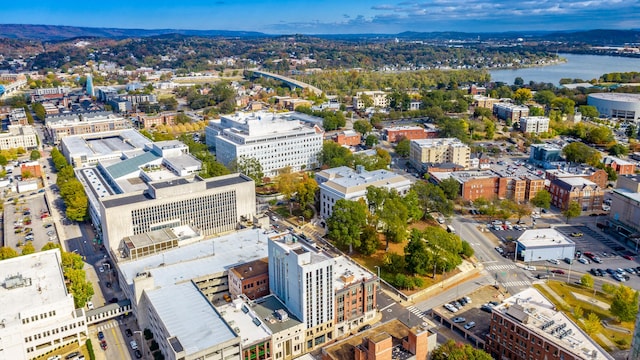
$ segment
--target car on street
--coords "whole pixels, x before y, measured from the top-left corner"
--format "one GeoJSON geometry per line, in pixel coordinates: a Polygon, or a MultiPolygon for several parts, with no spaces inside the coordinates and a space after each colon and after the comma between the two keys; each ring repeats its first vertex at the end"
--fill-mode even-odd
{"type": "Polygon", "coordinates": [[[140,350],[135,350],[134,354],[136,358],[136,359],[140,359],[142,358],[142,354],[140,350]]]}
{"type": "Polygon", "coordinates": [[[629,255],[624,255],[623,258],[625,258],[625,259],[633,261],[635,259],[631,256],[629,255]]]}
{"type": "Polygon", "coordinates": [[[503,253],[504,255],[504,251],[501,247],[497,246],[499,247],[495,247],[495,249],[498,253],[502,255],[503,253]]]}
{"type": "Polygon", "coordinates": [[[561,274],[559,275],[565,274],[565,271],[561,269],[554,269],[552,270],[551,271],[551,272],[557,274],[561,274]]]}
{"type": "Polygon", "coordinates": [[[472,328],[476,326],[476,323],[472,321],[464,325],[464,327],[466,330],[470,330],[472,328]]]}
{"type": "Polygon", "coordinates": [[[134,340],[133,339],[130,343],[130,345],[132,350],[136,350],[138,349],[138,345],[136,341],[134,340]]]}
{"type": "Polygon", "coordinates": [[[560,263],[558,259],[548,259],[547,261],[553,264],[558,265],[560,263]]]}
{"type": "Polygon", "coordinates": [[[104,267],[101,266],[98,268],[100,273],[104,273],[104,267]]]}
{"type": "Polygon", "coordinates": [[[131,337],[133,334],[131,329],[127,329],[126,328],[125,333],[127,337],[131,337]]]}
{"type": "MultiPolygon", "coordinates": [[[[366,330],[371,329],[371,325],[369,324],[367,324],[363,326],[358,329],[358,332],[362,332],[366,330]]],[[[133,347],[133,342],[135,341],[132,341],[132,349],[133,347]]],[[[137,345],[136,343],[136,347],[137,349],[137,345]]]]}
{"type": "Polygon", "coordinates": [[[466,321],[467,320],[463,317],[455,317],[453,320],[454,323],[462,323],[466,321]]]}
{"type": "Polygon", "coordinates": [[[104,338],[104,333],[101,331],[99,331],[97,335],[99,340],[103,340],[104,338]]]}
{"type": "Polygon", "coordinates": [[[106,350],[108,346],[107,347],[107,343],[106,340],[102,340],[100,343],[100,348],[101,346],[102,350],[106,350]]]}

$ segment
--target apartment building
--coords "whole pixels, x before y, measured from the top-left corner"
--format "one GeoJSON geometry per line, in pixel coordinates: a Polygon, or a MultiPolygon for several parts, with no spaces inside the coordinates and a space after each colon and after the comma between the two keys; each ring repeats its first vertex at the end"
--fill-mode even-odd
{"type": "Polygon", "coordinates": [[[5,150],[18,148],[29,149],[37,148],[38,144],[37,135],[33,126],[17,125],[8,125],[8,132],[4,132],[0,133],[0,150],[5,150]]]}
{"type": "Polygon", "coordinates": [[[317,156],[322,149],[323,131],[319,126],[307,126],[300,121],[292,119],[292,115],[288,113],[282,114],[264,112],[248,113],[239,113],[223,116],[218,120],[211,120],[206,130],[206,137],[207,145],[215,148],[217,160],[228,166],[234,161],[242,157],[256,159],[261,165],[264,175],[270,177],[278,175],[278,171],[288,166],[294,171],[300,171],[304,169],[314,169],[319,165],[317,156]]]}
{"type": "Polygon", "coordinates": [[[628,175],[635,174],[636,164],[632,162],[628,161],[612,156],[606,156],[602,159],[602,163],[607,167],[611,168],[619,175],[628,175]]]}
{"type": "Polygon", "coordinates": [[[548,117],[540,116],[524,116],[519,119],[520,130],[524,133],[531,133],[536,134],[545,133],[549,131],[549,124],[550,120],[548,117]]]}
{"type": "Polygon", "coordinates": [[[410,152],[409,159],[412,165],[417,169],[424,169],[426,163],[434,164],[451,163],[459,165],[467,169],[470,165],[470,150],[469,146],[463,143],[458,138],[437,138],[435,139],[426,139],[412,140],[410,146],[410,152]]]}
{"type": "Polygon", "coordinates": [[[604,198],[604,191],[602,187],[591,181],[581,177],[570,177],[568,178],[559,178],[551,181],[549,187],[549,191],[552,197],[551,201],[552,205],[557,207],[562,210],[566,210],[571,202],[577,202],[581,205],[581,210],[586,212],[597,211],[601,211],[604,198]]]}
{"type": "Polygon", "coordinates": [[[605,170],[584,165],[580,165],[575,167],[569,167],[567,166],[555,169],[547,170],[545,172],[545,179],[552,181],[556,179],[579,178],[583,178],[597,184],[601,188],[605,189],[607,187],[608,175],[605,170]]]}
{"type": "Polygon", "coordinates": [[[171,126],[176,124],[175,120],[178,113],[172,112],[164,112],[159,114],[151,115],[139,115],[138,118],[139,123],[142,127],[146,129],[150,129],[160,125],[164,125],[171,126]]]}
{"type": "Polygon", "coordinates": [[[557,309],[554,304],[535,288],[531,287],[505,300],[499,305],[493,308],[485,349],[495,359],[515,360],[528,359],[601,360],[614,360],[612,356],[603,349],[565,314],[557,309]]]}
{"type": "Polygon", "coordinates": [[[365,108],[365,103],[363,99],[363,95],[368,96],[372,101],[373,107],[380,108],[388,108],[390,105],[390,101],[388,97],[386,92],[380,91],[366,91],[362,92],[357,92],[353,99],[353,107],[357,110],[361,110],[365,108]]]}
{"type": "Polygon", "coordinates": [[[320,216],[326,219],[330,217],[336,201],[340,199],[350,200],[354,201],[366,197],[366,189],[370,186],[385,188],[389,190],[394,190],[403,196],[408,191],[411,185],[410,180],[402,175],[386,170],[366,171],[363,166],[358,166],[356,170],[344,166],[340,167],[324,170],[317,173],[315,177],[320,189],[320,216]]]}
{"type": "Polygon", "coordinates": [[[437,135],[437,131],[433,131],[417,126],[398,126],[396,127],[390,127],[383,129],[385,137],[387,141],[395,143],[404,138],[411,140],[425,139],[429,138],[433,138],[437,135]]]}
{"type": "Polygon", "coordinates": [[[501,199],[510,199],[519,202],[529,201],[532,198],[541,190],[545,188],[545,183],[544,179],[528,174],[507,174],[492,170],[485,170],[456,171],[452,172],[430,172],[429,174],[434,181],[439,182],[449,178],[455,179],[460,185],[460,192],[461,198],[467,201],[473,201],[479,198],[490,199],[496,198],[501,199]]]}
{"type": "Polygon", "coordinates": [[[0,325],[1,355],[2,359],[35,359],[61,346],[76,342],[80,343],[89,336],[84,309],[75,309],[73,296],[68,292],[63,274],[60,250],[53,249],[0,261],[0,278],[3,282],[0,292],[0,305],[2,312],[0,325]]]}
{"type": "Polygon", "coordinates": [[[319,348],[334,339],[335,304],[334,279],[334,260],[325,254],[310,247],[306,247],[289,234],[270,237],[268,244],[269,260],[269,279],[271,292],[283,302],[295,317],[301,320],[305,325],[305,344],[304,351],[308,352],[319,348]]]}
{"type": "Polygon", "coordinates": [[[522,105],[511,104],[513,103],[498,102],[493,105],[493,113],[498,119],[505,120],[509,120],[513,122],[518,122],[521,117],[525,117],[529,116],[529,107],[522,105]]]}
{"type": "Polygon", "coordinates": [[[372,274],[345,257],[341,256],[335,258],[333,267],[334,273],[335,307],[335,339],[358,330],[366,323],[371,322],[375,317],[377,310],[377,300],[376,293],[378,288],[379,280],[372,274]]]}
{"type": "Polygon", "coordinates": [[[492,98],[482,95],[473,95],[473,102],[476,107],[486,108],[491,109],[493,109],[494,104],[498,104],[501,100],[492,98]]]}
{"type": "Polygon", "coordinates": [[[127,129],[131,127],[129,120],[109,112],[86,112],[84,113],[77,113],[49,116],[45,120],[45,134],[51,141],[57,144],[66,136],[83,135],[113,131],[122,130],[127,129]]]}

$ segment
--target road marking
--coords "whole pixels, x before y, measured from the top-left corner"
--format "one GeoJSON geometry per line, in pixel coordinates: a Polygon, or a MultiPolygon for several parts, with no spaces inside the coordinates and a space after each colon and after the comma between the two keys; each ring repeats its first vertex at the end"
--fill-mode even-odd
{"type": "Polygon", "coordinates": [[[512,264],[504,264],[502,265],[494,265],[486,267],[486,270],[492,271],[495,270],[504,270],[513,269],[517,268],[517,266],[512,264]]]}
{"type": "Polygon", "coordinates": [[[496,260],[492,260],[494,261],[486,261],[482,263],[484,264],[495,263],[499,262],[496,260]]]}
{"type": "Polygon", "coordinates": [[[527,281],[512,281],[510,282],[501,283],[503,287],[519,287],[530,286],[531,284],[531,282],[527,281]]]}
{"type": "Polygon", "coordinates": [[[420,317],[424,316],[424,311],[420,310],[420,309],[413,306],[409,306],[409,307],[405,308],[412,313],[420,317]]]}
{"type": "Polygon", "coordinates": [[[382,311],[383,311],[387,309],[396,304],[396,302],[394,302],[381,309],[379,310],[382,311]]]}
{"type": "Polygon", "coordinates": [[[114,337],[116,340],[116,344],[115,344],[119,350],[119,351],[121,355],[120,359],[126,359],[130,357],[126,356],[122,349],[121,342],[117,340],[120,340],[117,335],[115,329],[116,328],[112,328],[112,333],[114,337]]]}

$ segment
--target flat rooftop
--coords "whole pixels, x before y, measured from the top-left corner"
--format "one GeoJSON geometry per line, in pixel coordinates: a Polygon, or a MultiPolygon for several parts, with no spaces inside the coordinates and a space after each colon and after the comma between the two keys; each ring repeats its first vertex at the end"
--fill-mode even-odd
{"type": "Polygon", "coordinates": [[[562,312],[556,310],[556,306],[534,288],[529,288],[505,300],[499,305],[493,308],[493,312],[498,312],[515,320],[531,331],[563,347],[580,358],[592,360],[613,360],[612,356],[607,353],[562,312]],[[560,331],[555,330],[564,325],[560,331]],[[561,338],[562,333],[568,334],[561,338]]]}
{"type": "Polygon", "coordinates": [[[36,309],[65,300],[70,300],[71,295],[67,291],[64,278],[62,273],[60,253],[59,249],[54,249],[8,259],[0,261],[0,280],[2,284],[0,288],[0,307],[3,313],[2,317],[6,322],[6,327],[19,326],[21,319],[20,313],[32,314],[36,309]]]}
{"type": "Polygon", "coordinates": [[[142,149],[153,142],[134,129],[126,129],[122,130],[69,136],[63,137],[61,141],[68,150],[72,157],[82,155],[92,156],[107,155],[120,152],[132,151],[138,149],[142,149]]]}
{"type": "Polygon", "coordinates": [[[272,333],[278,333],[303,323],[293,315],[279,299],[274,295],[269,295],[256,300],[251,303],[251,310],[257,314],[259,318],[263,320],[264,324],[270,329],[272,333]],[[276,311],[282,314],[287,314],[287,319],[285,320],[276,315],[276,311]]]}
{"type": "Polygon", "coordinates": [[[575,245],[575,243],[563,234],[553,228],[549,228],[545,229],[533,229],[524,231],[517,240],[521,244],[527,248],[558,246],[564,246],[575,245]]]}
{"type": "Polygon", "coordinates": [[[246,229],[228,235],[204,240],[191,244],[172,249],[137,260],[123,261],[118,264],[121,272],[127,284],[131,285],[135,277],[140,273],[149,272],[154,279],[155,286],[166,286],[204,276],[221,273],[241,264],[263,258],[268,257],[268,237],[262,229],[246,229]]]}
{"type": "Polygon", "coordinates": [[[359,192],[366,192],[366,187],[371,186],[395,188],[404,186],[409,187],[411,184],[410,180],[402,175],[386,170],[382,170],[368,171],[364,170],[360,172],[347,168],[335,174],[330,180],[325,182],[320,185],[321,188],[332,189],[343,194],[351,194],[359,192]]]}
{"type": "Polygon", "coordinates": [[[269,341],[272,334],[271,330],[268,328],[259,315],[254,312],[248,305],[244,303],[242,299],[236,299],[229,303],[225,303],[217,308],[220,314],[241,338],[241,342],[244,347],[264,341],[269,341]]]}
{"type": "Polygon", "coordinates": [[[373,278],[373,274],[343,256],[333,258],[335,262],[333,266],[334,278],[334,290],[339,290],[351,284],[373,278]]]}
{"type": "Polygon", "coordinates": [[[194,283],[186,282],[180,284],[162,287],[152,290],[145,291],[160,320],[164,325],[170,336],[174,338],[170,343],[178,353],[183,349],[188,354],[193,354],[239,337],[223,319],[213,306],[200,291],[194,283]]]}

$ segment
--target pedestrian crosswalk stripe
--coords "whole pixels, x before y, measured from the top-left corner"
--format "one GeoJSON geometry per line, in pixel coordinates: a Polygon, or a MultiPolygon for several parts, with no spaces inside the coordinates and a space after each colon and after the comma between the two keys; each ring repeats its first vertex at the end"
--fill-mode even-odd
{"type": "Polygon", "coordinates": [[[527,281],[513,281],[509,282],[506,282],[501,284],[505,287],[519,287],[530,286],[531,284],[531,282],[527,281]]]}
{"type": "Polygon", "coordinates": [[[514,269],[518,267],[512,264],[504,264],[502,265],[493,265],[486,267],[486,270],[492,271],[495,270],[503,270],[514,269]]]}
{"type": "Polygon", "coordinates": [[[110,329],[118,326],[119,325],[117,321],[110,321],[105,323],[104,323],[96,327],[98,331],[102,331],[110,329]]]}
{"type": "Polygon", "coordinates": [[[407,307],[407,310],[413,313],[418,316],[422,317],[424,315],[424,311],[423,311],[418,308],[412,306],[408,306],[410,307],[407,307]]]}

